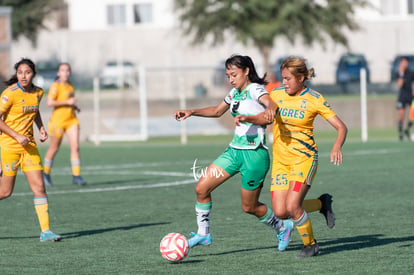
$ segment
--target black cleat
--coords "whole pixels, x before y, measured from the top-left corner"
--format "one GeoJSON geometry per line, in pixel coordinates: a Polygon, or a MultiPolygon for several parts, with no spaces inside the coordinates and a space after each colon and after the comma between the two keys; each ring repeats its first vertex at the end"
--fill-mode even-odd
{"type": "Polygon", "coordinates": [[[319,253],[319,247],[317,243],[315,242],[316,243],[312,245],[304,246],[301,250],[301,251],[297,256],[297,258],[304,258],[308,257],[317,256],[319,253]]]}
{"type": "Polygon", "coordinates": [[[409,141],[411,141],[411,137],[410,130],[407,128],[408,129],[404,130],[404,133],[409,141]]]}
{"type": "Polygon", "coordinates": [[[322,214],[323,214],[326,220],[327,224],[327,225],[331,230],[335,225],[335,215],[332,209],[332,197],[330,194],[326,193],[324,194],[322,194],[318,199],[321,201],[322,205],[320,212],[322,214]]]}
{"type": "Polygon", "coordinates": [[[53,186],[53,182],[52,182],[50,174],[47,174],[43,173],[43,180],[46,186],[51,187],[53,186]]]}
{"type": "Polygon", "coordinates": [[[87,184],[87,182],[80,176],[73,176],[73,180],[72,183],[76,185],[83,186],[87,184]]]}

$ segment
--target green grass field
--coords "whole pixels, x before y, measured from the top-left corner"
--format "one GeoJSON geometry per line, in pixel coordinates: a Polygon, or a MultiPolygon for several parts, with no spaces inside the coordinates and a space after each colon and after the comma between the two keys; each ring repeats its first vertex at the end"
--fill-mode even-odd
{"type": "MultiPolygon", "coordinates": [[[[59,243],[39,243],[40,231],[33,205],[32,196],[24,176],[19,174],[13,196],[0,202],[0,274],[319,274],[410,274],[414,269],[413,257],[414,239],[412,213],[414,209],[413,167],[414,143],[396,141],[396,134],[370,133],[373,141],[362,143],[358,141],[358,133],[352,133],[344,148],[344,165],[337,167],[328,163],[332,134],[321,134],[319,138],[320,158],[318,173],[307,198],[315,198],[326,191],[333,195],[337,221],[334,229],[328,229],[322,214],[311,213],[314,232],[320,246],[320,256],[307,259],[296,259],[301,243],[298,233],[294,232],[291,244],[286,252],[278,252],[276,239],[272,231],[258,222],[256,218],[242,212],[240,204],[240,176],[237,175],[213,192],[213,207],[211,229],[214,241],[210,247],[194,247],[183,262],[173,265],[162,258],[159,251],[159,241],[169,232],[180,232],[188,237],[190,231],[196,231],[194,181],[191,169],[196,159],[199,166],[206,166],[224,150],[231,137],[191,137],[187,146],[180,145],[177,138],[151,140],[144,143],[107,143],[99,147],[86,143],[81,146],[83,175],[89,184],[84,187],[72,186],[67,144],[63,146],[56,158],[52,173],[55,186],[48,189],[52,230],[65,236],[59,243]]],[[[262,202],[270,203],[269,184],[269,176],[261,197],[262,202]]],[[[46,148],[39,147],[43,156],[46,148]]]]}

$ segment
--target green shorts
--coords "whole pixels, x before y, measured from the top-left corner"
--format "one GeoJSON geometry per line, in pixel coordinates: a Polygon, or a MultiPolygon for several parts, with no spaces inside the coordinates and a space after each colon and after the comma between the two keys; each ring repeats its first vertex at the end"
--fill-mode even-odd
{"type": "Polygon", "coordinates": [[[242,179],[241,188],[248,190],[253,190],[263,186],[265,178],[270,166],[270,160],[268,150],[262,147],[255,149],[242,150],[233,148],[229,146],[213,163],[223,169],[232,176],[239,172],[240,172],[242,179]]]}

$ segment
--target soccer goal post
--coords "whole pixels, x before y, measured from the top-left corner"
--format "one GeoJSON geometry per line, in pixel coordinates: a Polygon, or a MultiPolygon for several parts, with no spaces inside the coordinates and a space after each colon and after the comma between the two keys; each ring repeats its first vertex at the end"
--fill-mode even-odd
{"type": "Polygon", "coordinates": [[[360,71],[360,83],[361,111],[361,138],[362,142],[367,142],[368,140],[368,120],[367,115],[368,117],[367,110],[367,73],[365,68],[361,68],[360,71]]]}
{"type": "Polygon", "coordinates": [[[115,91],[111,91],[112,95],[103,95],[98,77],[94,78],[93,84],[94,134],[89,138],[97,145],[105,141],[111,142],[124,141],[144,141],[148,139],[148,108],[146,82],[146,70],[144,66],[139,66],[137,71],[138,73],[138,82],[139,84],[129,88],[128,91],[121,89],[115,91]],[[107,108],[105,112],[121,112],[131,112],[131,108],[134,113],[139,108],[139,118],[135,115],[128,120],[122,121],[116,119],[117,114],[113,114],[112,117],[104,119],[102,115],[102,104],[114,106],[107,108]],[[117,130],[113,133],[103,133],[101,125],[106,123],[114,126],[111,128],[122,128],[122,131],[117,130]],[[136,106],[130,102],[137,101],[133,99],[138,99],[139,104],[136,106]]]}
{"type": "Polygon", "coordinates": [[[211,106],[221,101],[230,88],[223,72],[215,66],[149,66],[144,64],[136,67],[136,85],[123,88],[103,88],[97,80],[94,86],[93,107],[89,108],[94,110],[94,124],[93,133],[87,137],[96,144],[106,141],[144,141],[154,137],[177,137],[183,145],[187,143],[187,137],[191,135],[218,135],[232,133],[227,124],[220,120],[208,119],[200,117],[193,117],[189,120],[175,121],[174,114],[178,109],[201,108],[205,106],[211,106]]]}

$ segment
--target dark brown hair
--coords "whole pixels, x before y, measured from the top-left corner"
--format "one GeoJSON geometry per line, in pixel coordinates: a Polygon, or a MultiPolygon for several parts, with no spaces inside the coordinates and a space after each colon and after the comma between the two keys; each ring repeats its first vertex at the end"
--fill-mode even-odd
{"type": "Polygon", "coordinates": [[[9,80],[4,81],[5,84],[8,85],[12,85],[18,82],[17,75],[17,71],[20,65],[25,64],[27,65],[32,69],[33,73],[33,77],[37,76],[36,75],[36,67],[33,61],[27,58],[22,58],[21,60],[14,65],[15,73],[11,76],[9,80]]]}

